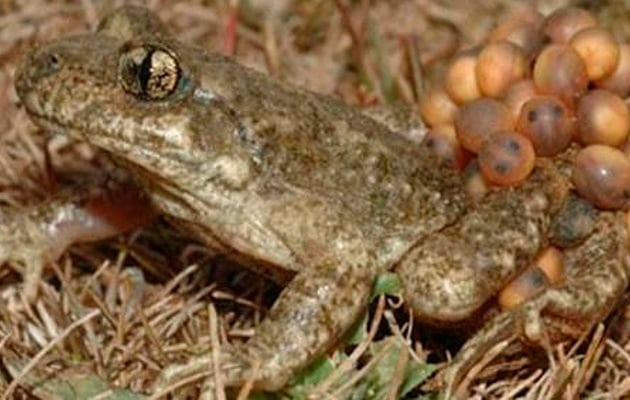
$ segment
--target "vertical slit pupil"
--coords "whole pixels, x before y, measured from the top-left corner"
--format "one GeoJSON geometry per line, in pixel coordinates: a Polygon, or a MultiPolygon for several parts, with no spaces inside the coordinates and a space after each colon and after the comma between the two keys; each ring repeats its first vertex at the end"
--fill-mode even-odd
{"type": "Polygon", "coordinates": [[[138,77],[143,94],[147,95],[148,84],[150,80],[151,76],[151,71],[152,65],[153,55],[155,51],[154,49],[150,49],[147,53],[139,67],[138,73],[138,77]]]}

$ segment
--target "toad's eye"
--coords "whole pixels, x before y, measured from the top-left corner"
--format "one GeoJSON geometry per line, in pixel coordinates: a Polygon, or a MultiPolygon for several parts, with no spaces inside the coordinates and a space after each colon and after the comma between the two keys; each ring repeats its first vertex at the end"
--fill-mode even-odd
{"type": "Polygon", "coordinates": [[[172,94],[176,90],[182,74],[178,59],[168,50],[152,45],[146,45],[144,46],[134,47],[124,52],[121,56],[119,62],[119,76],[125,90],[143,99],[159,101],[165,99],[172,94]]]}

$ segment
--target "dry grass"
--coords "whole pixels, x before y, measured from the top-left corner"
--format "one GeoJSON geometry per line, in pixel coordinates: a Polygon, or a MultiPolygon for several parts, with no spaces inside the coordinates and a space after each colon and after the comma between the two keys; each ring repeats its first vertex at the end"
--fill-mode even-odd
{"type": "MultiPolygon", "coordinates": [[[[249,338],[279,289],[213,254],[170,227],[159,222],[139,232],[96,245],[77,246],[48,269],[35,304],[26,304],[21,298],[21,278],[11,267],[0,268],[0,394],[0,398],[56,398],[55,385],[34,387],[33,382],[49,377],[76,383],[95,375],[117,386],[146,393],[165,364],[231,341],[249,338]]],[[[194,41],[210,49],[233,53],[244,63],[319,92],[338,94],[350,102],[363,106],[397,100],[415,104],[424,84],[455,49],[479,41],[492,23],[513,1],[384,1],[314,0],[276,1],[254,0],[236,16],[232,1],[147,1],[184,41],[194,41]],[[259,7],[275,5],[266,19],[259,7]]],[[[30,123],[18,103],[11,80],[17,61],[27,47],[50,38],[95,27],[104,4],[97,1],[0,1],[0,202],[8,213],[12,207],[41,202],[54,193],[101,170],[106,163],[88,147],[58,137],[47,139],[30,123]]],[[[470,398],[614,399],[630,397],[630,306],[627,299],[607,322],[577,344],[559,344],[546,359],[519,352],[503,358],[488,361],[487,367],[479,371],[470,390],[470,398]]],[[[386,398],[394,398],[406,364],[444,359],[451,345],[442,343],[439,337],[411,334],[411,329],[422,330],[395,300],[382,297],[375,302],[368,333],[327,379],[312,388],[312,398],[345,398],[378,361],[394,351],[398,353],[386,398]],[[378,349],[370,347],[376,338],[382,341],[385,336],[399,337],[409,345],[399,349],[390,343],[378,349]],[[334,380],[342,376],[345,386],[334,380]]],[[[194,397],[198,388],[194,382],[180,389],[180,395],[194,397]]],[[[416,390],[410,398],[437,387],[436,379],[416,390]]],[[[630,24],[616,21],[623,35],[630,24]]],[[[540,2],[542,7],[551,7],[563,1],[540,2]]],[[[240,398],[246,398],[248,388],[243,389],[240,398]]],[[[97,398],[107,398],[107,388],[97,398]]]]}

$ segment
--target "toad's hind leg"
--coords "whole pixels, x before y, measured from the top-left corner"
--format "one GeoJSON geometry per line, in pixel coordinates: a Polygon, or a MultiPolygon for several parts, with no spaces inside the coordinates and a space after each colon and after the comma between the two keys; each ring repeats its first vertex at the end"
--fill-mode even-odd
{"type": "Polygon", "coordinates": [[[623,213],[601,213],[598,217],[594,233],[580,246],[565,251],[566,279],[557,286],[548,289],[513,310],[499,314],[465,344],[444,374],[446,389],[446,398],[460,398],[466,387],[458,387],[467,373],[486,353],[490,348],[502,340],[511,337],[520,337],[526,342],[541,345],[569,338],[577,338],[608,315],[628,288],[630,272],[630,257],[628,253],[628,237],[623,213]]]}

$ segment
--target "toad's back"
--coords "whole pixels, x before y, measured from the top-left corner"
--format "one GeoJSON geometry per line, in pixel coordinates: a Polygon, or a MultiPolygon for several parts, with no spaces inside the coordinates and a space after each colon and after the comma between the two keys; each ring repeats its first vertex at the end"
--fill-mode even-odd
{"type": "Polygon", "coordinates": [[[411,242],[418,240],[427,233],[438,229],[461,212],[464,203],[460,175],[441,168],[429,152],[334,98],[318,95],[270,80],[257,72],[243,67],[220,55],[210,54],[200,58],[202,75],[201,87],[207,88],[231,104],[238,120],[243,122],[249,135],[244,141],[256,148],[263,172],[257,189],[262,196],[286,189],[308,192],[329,202],[331,207],[339,207],[347,211],[364,230],[380,237],[395,237],[411,242]]]}

